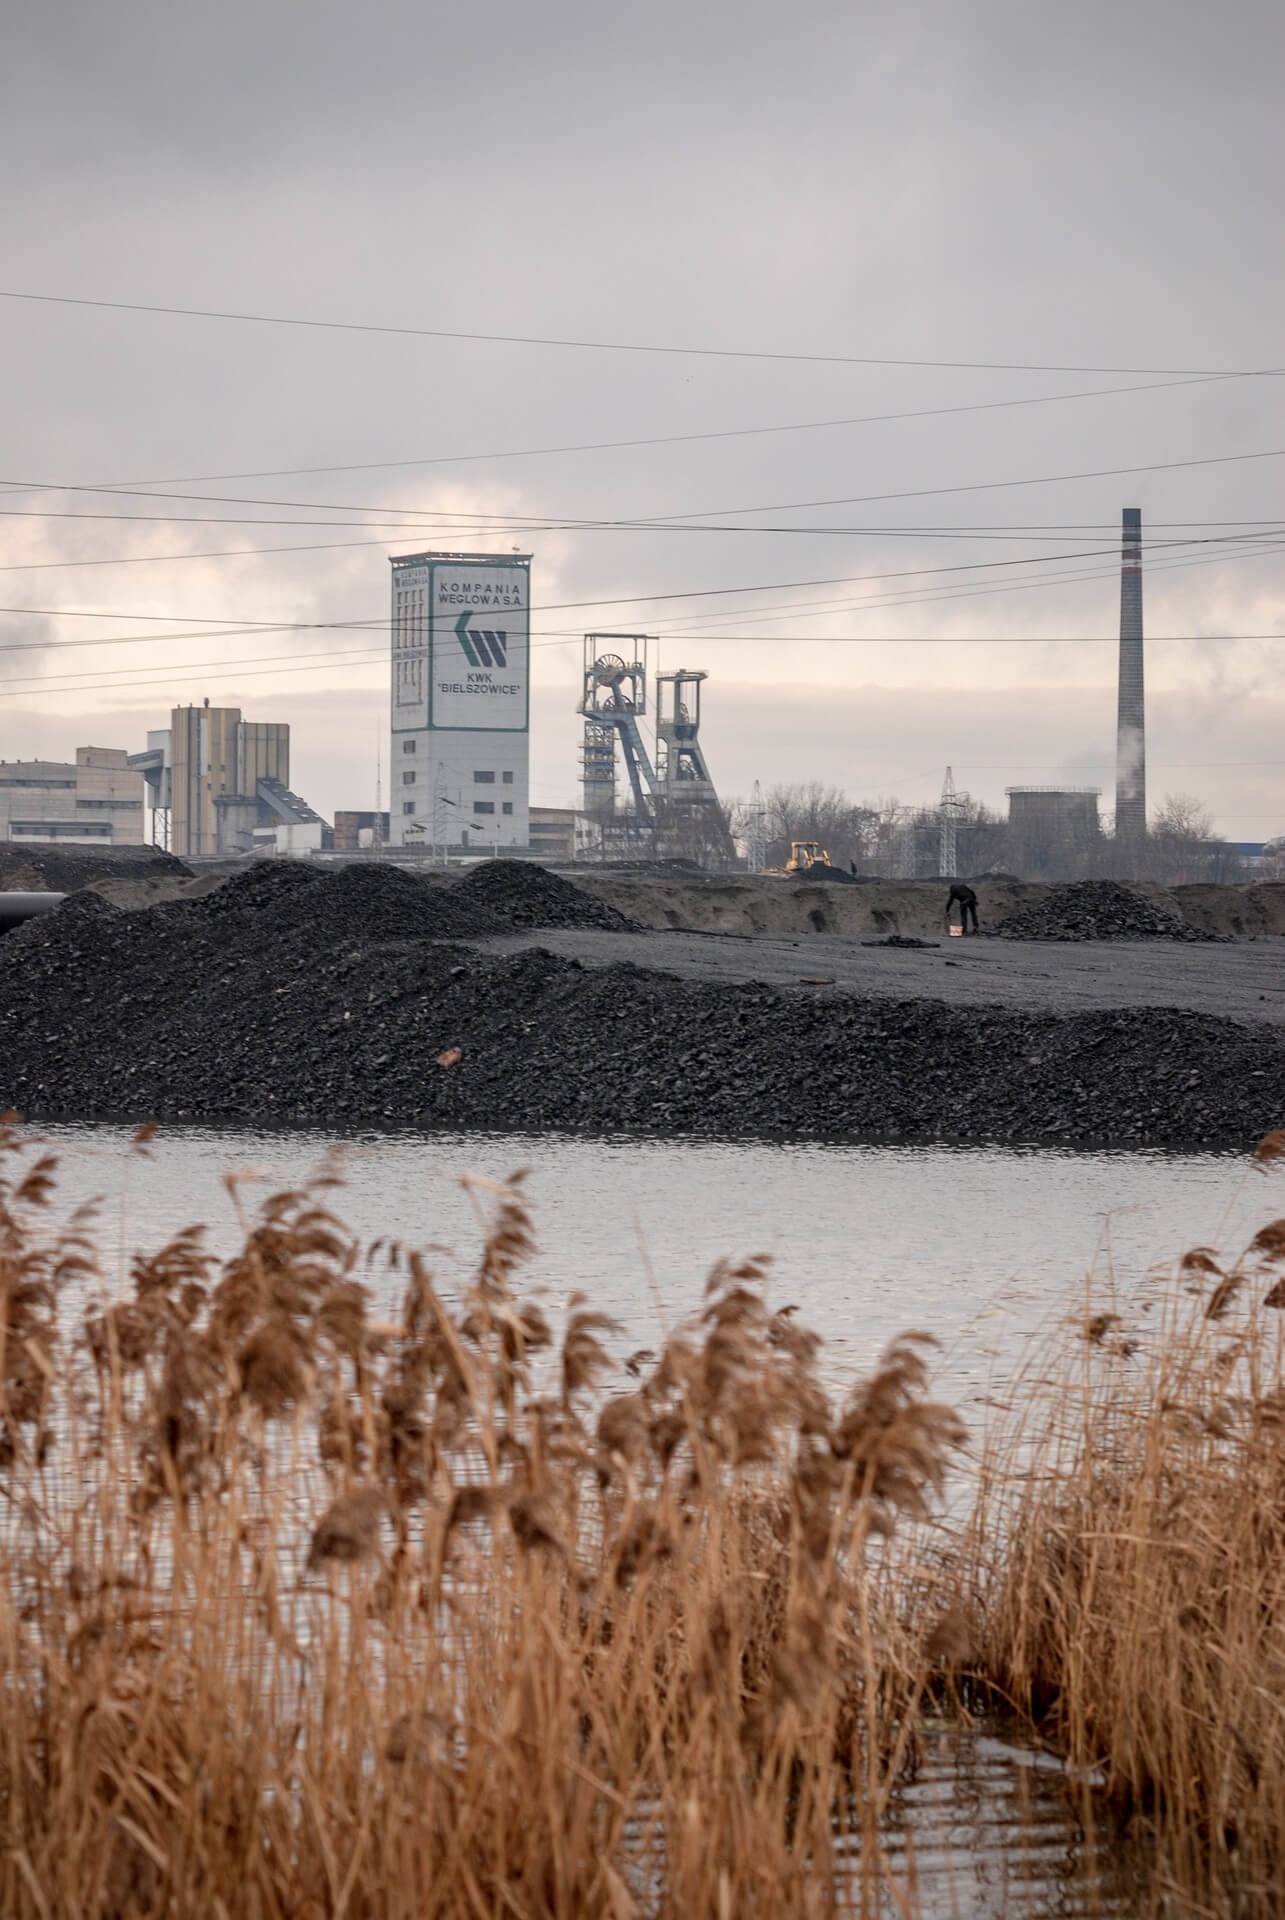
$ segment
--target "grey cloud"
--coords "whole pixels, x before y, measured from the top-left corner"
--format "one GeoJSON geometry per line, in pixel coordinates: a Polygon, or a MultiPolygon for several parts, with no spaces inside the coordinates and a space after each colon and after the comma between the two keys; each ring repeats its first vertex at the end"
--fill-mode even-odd
{"type": "MultiPolygon", "coordinates": [[[[125,0],[110,9],[52,0],[17,21],[0,93],[8,283],[87,295],[491,331],[967,359],[1207,366],[1280,365],[1285,265],[1275,196],[1284,158],[1277,94],[1285,15],[1255,0],[1214,15],[1185,1],[1058,10],[990,0],[969,4],[663,5],[631,10],[561,0],[549,7],[231,4],[215,13],[125,0]]],[[[1020,397],[1113,382],[1060,377],[615,356],[260,328],[0,303],[0,338],[10,379],[4,478],[95,481],[531,447],[1020,397]]],[[[788,436],[477,466],[278,480],[210,489],[295,499],[611,518],[888,492],[1242,452],[1282,443],[1279,388],[1260,381],[788,436]]],[[[540,597],[572,600],[932,566],[1038,550],[879,529],[1094,522],[1085,545],[1111,544],[1123,501],[1141,503],[1148,524],[1283,515],[1279,461],[768,515],[774,524],[861,525],[864,535],[532,533],[540,597]]],[[[935,691],[893,651],[831,670],[818,655],[716,643],[672,624],[663,645],[714,672],[716,772],[729,783],[807,775],[818,736],[862,713],[851,682],[868,671],[885,741],[932,738],[916,766],[950,758],[957,680],[972,677],[998,759],[1047,733],[1037,759],[1070,766],[1091,748],[1073,702],[1052,697],[1066,655],[953,654],[935,691]],[[743,684],[769,663],[789,691],[774,701],[743,684]]],[[[102,573],[3,574],[8,603],[335,619],[383,612],[387,565],[375,549],[102,573]]],[[[789,614],[776,630],[1049,635],[1113,630],[1111,557],[1100,582],[862,612],[789,614]]],[[[1154,630],[1266,631],[1285,576],[1272,559],[1147,577],[1154,630]]],[[[1149,663],[1154,698],[1215,696],[1248,737],[1258,718],[1235,707],[1271,665],[1224,651],[1178,665],[1156,651],[1149,663]]],[[[567,797],[575,790],[575,663],[547,654],[542,779],[567,797]]],[[[181,536],[139,523],[48,522],[35,558],[160,551],[181,536]]],[[[664,628],[688,608],[652,604],[561,615],[558,623],[664,628]]],[[[299,677],[264,694],[333,737],[331,696],[299,677]]],[[[342,804],[358,763],[317,753],[319,804],[342,804]]],[[[0,520],[0,563],[35,553],[19,523],[0,520]]],[[[250,545],[252,529],[183,532],[191,547],[250,545]]],[[[408,527],[390,550],[428,541],[408,527]]]]}

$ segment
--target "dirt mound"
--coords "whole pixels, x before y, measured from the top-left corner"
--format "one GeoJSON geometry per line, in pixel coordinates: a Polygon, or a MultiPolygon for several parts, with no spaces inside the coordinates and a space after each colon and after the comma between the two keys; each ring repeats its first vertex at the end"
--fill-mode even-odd
{"type": "Polygon", "coordinates": [[[189,870],[178,857],[153,847],[139,846],[112,848],[57,847],[50,845],[0,844],[0,890],[70,892],[104,881],[171,875],[180,879],[188,876],[189,870]]]}
{"type": "Polygon", "coordinates": [[[503,929],[515,931],[544,928],[570,930],[633,931],[636,925],[613,907],[545,868],[517,861],[495,860],[476,866],[453,889],[454,899],[490,916],[503,929]]]}
{"type": "Polygon", "coordinates": [[[1111,880],[1088,880],[1055,887],[1044,900],[1016,911],[1005,920],[997,932],[1000,938],[1016,940],[1085,941],[1156,939],[1183,941],[1210,941],[1221,936],[1190,926],[1175,908],[1160,905],[1140,891],[1111,880]]]}

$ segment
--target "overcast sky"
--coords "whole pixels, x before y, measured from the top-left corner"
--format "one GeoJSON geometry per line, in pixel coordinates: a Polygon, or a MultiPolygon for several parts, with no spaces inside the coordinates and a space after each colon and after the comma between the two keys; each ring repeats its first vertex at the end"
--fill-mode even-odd
{"type": "Polygon", "coordinates": [[[576,800],[580,635],[588,629],[656,634],[663,664],[708,668],[705,744],[722,793],[817,777],[863,797],[933,798],[949,760],[959,784],[998,805],[1008,783],[1112,784],[1120,507],[1144,509],[1150,793],[1199,792],[1233,840],[1285,833],[1285,383],[1285,252],[1284,11],[1277,0],[918,4],[487,4],[234,0],[220,8],[47,0],[9,23],[0,94],[3,284],[13,292],[424,329],[722,350],[721,354],[626,352],[266,325],[0,298],[5,421],[0,529],[0,756],[67,755],[82,742],[138,748],[175,702],[204,697],[292,725],[293,783],[323,811],[372,804],[386,701],[387,554],[431,546],[534,553],[533,801],[576,800]],[[202,501],[66,490],[140,484],[202,501]]]}

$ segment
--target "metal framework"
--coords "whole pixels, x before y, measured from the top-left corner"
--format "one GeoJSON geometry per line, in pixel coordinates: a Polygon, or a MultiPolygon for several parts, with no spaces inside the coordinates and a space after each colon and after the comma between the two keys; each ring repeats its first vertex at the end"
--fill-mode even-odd
{"type": "Polygon", "coordinates": [[[952,768],[948,766],[945,773],[939,808],[939,877],[953,880],[958,877],[957,860],[957,827],[961,810],[961,799],[955,787],[952,768]]]}
{"type": "Polygon", "coordinates": [[[747,837],[747,862],[750,873],[761,873],[765,870],[767,853],[766,808],[764,802],[761,782],[756,780],[753,787],[747,837]]]}
{"type": "Polygon", "coordinates": [[[584,811],[599,833],[603,848],[637,845],[649,837],[654,850],[693,855],[712,852],[725,864],[734,864],[736,853],[699,740],[702,671],[682,669],[655,674],[655,759],[648,751],[641,724],[647,712],[649,638],[641,635],[589,634],[584,637],[581,701],[578,710],[583,719],[582,776],[584,811]],[[629,790],[622,807],[617,797],[617,745],[629,790]]]}

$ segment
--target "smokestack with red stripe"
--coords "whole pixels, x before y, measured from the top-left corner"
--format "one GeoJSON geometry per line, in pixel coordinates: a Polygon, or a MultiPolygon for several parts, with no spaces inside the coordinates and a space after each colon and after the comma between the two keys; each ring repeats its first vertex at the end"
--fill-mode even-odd
{"type": "Polygon", "coordinates": [[[1123,526],[1118,691],[1115,834],[1118,844],[1140,845],[1146,834],[1145,723],[1141,556],[1141,511],[1136,508],[1123,509],[1123,526]]]}

